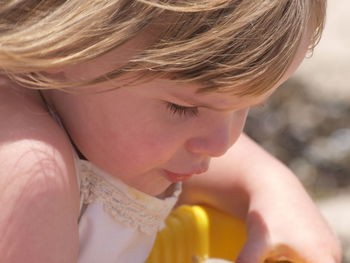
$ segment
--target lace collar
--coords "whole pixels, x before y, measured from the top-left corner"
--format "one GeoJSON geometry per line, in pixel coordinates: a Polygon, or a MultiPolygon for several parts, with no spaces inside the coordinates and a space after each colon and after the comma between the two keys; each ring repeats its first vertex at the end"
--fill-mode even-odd
{"type": "Polygon", "coordinates": [[[93,203],[102,203],[105,212],[111,215],[117,221],[124,224],[129,227],[137,228],[145,233],[150,234],[160,230],[164,225],[164,221],[175,204],[181,191],[181,183],[173,184],[173,190],[171,195],[163,199],[148,195],[138,190],[127,185],[120,180],[111,176],[99,169],[88,161],[82,160],[78,160],[79,179],[80,183],[81,202],[84,206],[93,203]]]}

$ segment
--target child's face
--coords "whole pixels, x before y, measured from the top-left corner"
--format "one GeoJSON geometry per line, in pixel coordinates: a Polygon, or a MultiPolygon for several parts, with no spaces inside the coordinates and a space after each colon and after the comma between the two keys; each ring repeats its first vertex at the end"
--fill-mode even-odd
{"type": "MultiPolygon", "coordinates": [[[[105,171],[121,179],[128,184],[142,191],[152,195],[158,195],[168,188],[174,182],[188,179],[192,175],[205,172],[208,168],[211,157],[221,156],[235,143],[243,129],[249,107],[260,104],[269,97],[278,85],[267,93],[256,97],[241,97],[217,93],[201,94],[195,93],[200,86],[193,84],[179,84],[165,79],[156,79],[150,82],[134,85],[103,93],[93,94],[69,94],[58,91],[52,92],[50,95],[73,140],[87,159],[105,171]]],[[[107,57],[102,57],[90,62],[81,64],[68,69],[65,74],[70,78],[75,79],[83,78],[87,75],[101,74],[101,70],[106,70],[116,66],[111,62],[115,53],[111,52],[107,57]]],[[[306,53],[307,42],[299,51],[294,63],[281,81],[287,79],[294,71],[306,53]]]]}
{"type": "Polygon", "coordinates": [[[239,99],[222,94],[196,95],[197,86],[178,85],[169,81],[157,79],[151,82],[94,95],[72,95],[61,93],[57,93],[53,95],[55,105],[69,131],[72,138],[84,155],[92,162],[104,170],[138,189],[153,195],[161,194],[172,182],[188,179],[190,175],[203,172],[208,169],[210,158],[222,155],[236,141],[242,130],[247,114],[249,106],[260,103],[265,97],[239,99]],[[206,105],[215,109],[195,106],[206,105]]]}

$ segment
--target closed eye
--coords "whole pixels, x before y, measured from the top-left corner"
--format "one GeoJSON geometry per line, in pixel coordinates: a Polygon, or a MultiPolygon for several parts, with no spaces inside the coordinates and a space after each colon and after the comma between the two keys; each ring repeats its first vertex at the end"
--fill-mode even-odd
{"type": "Polygon", "coordinates": [[[181,117],[197,117],[199,113],[198,108],[199,107],[192,107],[184,106],[168,102],[166,102],[166,106],[168,110],[169,110],[175,115],[177,115],[181,117]]]}

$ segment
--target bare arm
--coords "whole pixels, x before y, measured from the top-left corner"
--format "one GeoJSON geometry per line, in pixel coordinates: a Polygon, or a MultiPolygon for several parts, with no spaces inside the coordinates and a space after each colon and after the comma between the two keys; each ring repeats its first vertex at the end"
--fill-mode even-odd
{"type": "Polygon", "coordinates": [[[72,154],[64,136],[42,107],[38,103],[33,92],[15,92],[7,87],[1,86],[0,91],[0,204],[1,209],[0,218],[0,248],[1,262],[8,263],[20,263],[24,262],[33,263],[59,263],[63,262],[72,263],[77,262],[78,244],[78,235],[77,220],[79,208],[79,199],[72,154]]]}
{"type": "Polygon", "coordinates": [[[185,203],[200,203],[208,204],[228,212],[244,220],[247,225],[248,241],[236,263],[262,262],[267,258],[277,259],[282,255],[297,263],[321,263],[340,262],[340,248],[337,240],[323,219],[318,210],[300,183],[291,171],[280,162],[270,155],[244,134],[237,143],[223,156],[214,160],[208,173],[192,178],[184,187],[184,193],[180,202],[185,203]],[[320,252],[320,247],[324,248],[320,252]]]}
{"type": "Polygon", "coordinates": [[[267,203],[270,199],[265,199],[271,195],[271,198],[288,195],[296,197],[300,195],[308,200],[310,200],[300,183],[291,171],[280,162],[265,151],[248,137],[243,134],[238,141],[224,156],[212,160],[209,171],[205,174],[196,176],[184,185],[184,192],[182,196],[181,202],[200,203],[205,203],[219,208],[245,220],[248,212],[249,204],[254,199],[254,202],[262,202],[267,203]],[[255,199],[253,198],[260,197],[260,194],[264,196],[264,200],[255,199]]]}

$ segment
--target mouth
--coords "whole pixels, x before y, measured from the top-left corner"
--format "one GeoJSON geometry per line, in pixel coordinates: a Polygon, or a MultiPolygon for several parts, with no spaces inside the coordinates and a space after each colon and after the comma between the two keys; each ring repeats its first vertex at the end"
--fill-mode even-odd
{"type": "Polygon", "coordinates": [[[198,174],[205,172],[206,171],[196,171],[186,174],[181,174],[175,173],[165,170],[164,169],[166,179],[173,183],[186,181],[186,180],[190,179],[193,175],[198,174]]]}

